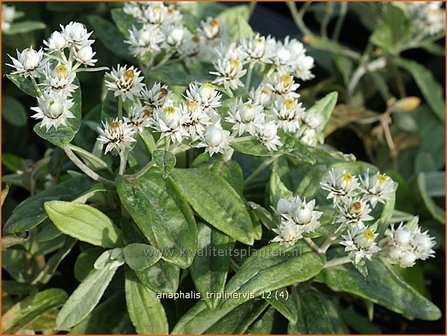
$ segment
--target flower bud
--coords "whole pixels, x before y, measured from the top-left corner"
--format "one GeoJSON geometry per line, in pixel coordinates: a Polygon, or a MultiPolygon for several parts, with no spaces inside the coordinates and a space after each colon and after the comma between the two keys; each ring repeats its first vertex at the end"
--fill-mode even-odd
{"type": "Polygon", "coordinates": [[[400,266],[404,268],[413,266],[416,260],[416,256],[413,252],[409,251],[407,251],[401,254],[399,261],[400,261],[400,266]]]}
{"type": "Polygon", "coordinates": [[[211,146],[215,147],[221,144],[223,140],[224,136],[223,134],[223,130],[217,127],[213,126],[209,126],[206,130],[205,135],[205,140],[208,145],[211,146]]]}
{"type": "Polygon", "coordinates": [[[276,209],[279,213],[283,214],[287,214],[290,213],[291,209],[291,204],[288,200],[284,199],[280,199],[277,204],[276,209]]]}
{"type": "Polygon", "coordinates": [[[395,233],[394,238],[397,243],[398,244],[402,246],[408,245],[410,241],[411,237],[411,233],[408,231],[404,229],[397,229],[395,233]]]}

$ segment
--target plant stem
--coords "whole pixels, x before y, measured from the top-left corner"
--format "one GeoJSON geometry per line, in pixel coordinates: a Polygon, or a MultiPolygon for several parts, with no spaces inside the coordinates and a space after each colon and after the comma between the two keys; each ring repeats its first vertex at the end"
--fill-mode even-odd
{"type": "Polygon", "coordinates": [[[126,150],[125,152],[121,152],[119,153],[120,159],[119,174],[120,176],[124,174],[126,168],[127,162],[128,153],[126,150]]]}
{"type": "Polygon", "coordinates": [[[248,177],[245,181],[244,184],[244,188],[245,188],[251,184],[268,166],[275,161],[278,156],[274,156],[268,159],[267,159],[254,170],[248,177]]]}
{"type": "Polygon", "coordinates": [[[251,3],[250,1],[249,8],[248,6],[249,11],[248,20],[249,18],[249,21],[252,16],[254,12],[257,5],[257,1],[252,1],[251,3]]]}
{"type": "Polygon", "coordinates": [[[40,88],[39,88],[37,83],[34,77],[31,76],[31,80],[34,87],[39,96],[43,95],[42,94],[40,88]]]}
{"type": "Polygon", "coordinates": [[[70,148],[66,146],[65,148],[64,146],[64,151],[70,160],[82,171],[88,176],[94,180],[100,182],[107,184],[114,184],[113,182],[100,176],[95,172],[92,170],[79,159],[70,148]]]}
{"type": "Polygon", "coordinates": [[[327,262],[326,263],[324,266],[325,269],[328,268],[336,266],[343,264],[350,263],[351,261],[351,259],[350,258],[346,256],[347,257],[336,258],[331,260],[327,262]]]}
{"type": "Polygon", "coordinates": [[[346,2],[340,2],[340,14],[336,22],[336,23],[332,37],[333,40],[337,41],[339,37],[347,12],[348,7],[348,3],[346,2]]]}
{"type": "Polygon", "coordinates": [[[362,77],[368,72],[373,72],[381,69],[385,67],[387,63],[384,57],[381,57],[374,60],[369,63],[359,66],[355,72],[354,73],[348,85],[348,97],[352,97],[353,93],[359,82],[362,77]]]}
{"type": "Polygon", "coordinates": [[[123,111],[123,102],[121,97],[118,97],[118,118],[121,120],[123,116],[122,109],[123,111]]]}
{"type": "Polygon", "coordinates": [[[322,251],[319,246],[314,243],[311,238],[304,238],[304,239],[306,242],[316,253],[321,254],[322,252],[322,251]]]}
{"type": "Polygon", "coordinates": [[[155,166],[155,162],[152,160],[146,164],[142,169],[134,174],[130,175],[124,175],[124,177],[130,180],[135,179],[137,179],[144,175],[151,167],[155,166]]]}
{"type": "Polygon", "coordinates": [[[331,234],[328,237],[320,247],[322,253],[325,253],[328,249],[333,243],[341,232],[346,228],[346,226],[342,224],[331,234]]]}
{"type": "Polygon", "coordinates": [[[296,24],[303,34],[308,35],[313,35],[311,31],[308,29],[303,20],[303,18],[304,14],[308,7],[311,3],[310,2],[304,3],[304,4],[302,8],[298,13],[295,2],[286,2],[287,6],[288,6],[295,24],[296,24]]]}
{"type": "Polygon", "coordinates": [[[250,87],[252,76],[253,71],[255,63],[250,63],[247,74],[246,82],[245,83],[245,87],[247,92],[250,92],[250,87]]]}

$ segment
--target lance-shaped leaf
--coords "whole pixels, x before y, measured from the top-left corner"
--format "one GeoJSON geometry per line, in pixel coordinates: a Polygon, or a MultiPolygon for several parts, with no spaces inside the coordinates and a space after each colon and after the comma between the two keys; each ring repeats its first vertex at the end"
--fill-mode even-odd
{"type": "Polygon", "coordinates": [[[337,102],[338,96],[338,92],[331,92],[324,97],[317,101],[308,111],[314,113],[323,117],[323,121],[320,126],[316,130],[317,134],[322,131],[325,126],[328,122],[334,109],[337,102]]]}
{"type": "Polygon", "coordinates": [[[124,247],[123,252],[125,260],[129,267],[137,271],[141,271],[150,267],[156,263],[161,257],[161,252],[149,245],[145,244],[137,243],[133,243],[135,244],[130,244],[124,247]]]}
{"type": "Polygon", "coordinates": [[[245,244],[252,245],[254,241],[253,236],[253,227],[250,216],[247,210],[244,202],[240,195],[223,178],[203,169],[174,169],[172,176],[176,184],[179,188],[181,192],[197,213],[207,222],[234,239],[239,241],[245,244]]]}
{"type": "Polygon", "coordinates": [[[120,231],[106,215],[92,206],[73,202],[55,201],[45,202],[45,209],[49,217],[60,231],[72,237],[89,243],[97,246],[101,246],[107,248],[116,246],[120,237],[120,231]]]}
{"type": "Polygon", "coordinates": [[[217,296],[222,294],[224,289],[230,262],[231,254],[231,249],[233,248],[235,241],[225,234],[215,229],[204,224],[200,223],[198,236],[199,242],[197,253],[193,263],[190,269],[192,278],[197,289],[209,307],[213,309],[217,306],[219,299],[217,296]]]}
{"type": "Polygon", "coordinates": [[[299,243],[290,247],[282,246],[278,244],[270,244],[257,251],[257,253],[246,259],[235,275],[231,278],[226,287],[225,292],[232,297],[224,301],[222,305],[224,307],[236,306],[262,294],[267,292],[271,292],[284,287],[301,282],[307,281],[317,275],[323,268],[325,261],[325,257],[316,253],[311,250],[303,243],[299,243]]]}
{"type": "Polygon", "coordinates": [[[52,186],[45,190],[27,199],[18,205],[6,222],[3,229],[5,233],[14,233],[23,232],[31,229],[44,221],[47,217],[44,207],[45,202],[53,200],[73,200],[89,190],[94,185],[94,181],[85,176],[80,176],[68,180],[56,185],[52,186]]]}
{"type": "Polygon", "coordinates": [[[170,152],[169,152],[162,150],[155,150],[152,155],[153,155],[153,159],[155,163],[162,173],[164,179],[165,178],[171,173],[171,172],[174,168],[176,163],[176,159],[175,155],[170,152]]]}
{"type": "Polygon", "coordinates": [[[135,271],[136,275],[140,279],[141,283],[153,291],[157,293],[164,293],[171,294],[176,292],[179,285],[179,281],[180,269],[176,266],[164,261],[165,260],[159,260],[157,263],[150,267],[141,271],[135,271]]]}
{"type": "Polygon", "coordinates": [[[138,334],[168,334],[169,328],[164,308],[156,294],[152,291],[143,285],[133,271],[127,268],[125,278],[125,289],[127,308],[131,320],[135,327],[138,334]]]}
{"type": "Polygon", "coordinates": [[[136,180],[128,180],[123,177],[118,177],[116,181],[118,194],[124,206],[140,229],[153,246],[162,252],[162,258],[180,267],[185,268],[189,267],[193,260],[195,251],[197,247],[197,229],[192,211],[189,206],[178,191],[171,179],[164,179],[157,169],[151,169],[143,176],[136,180]]]}
{"type": "Polygon", "coordinates": [[[318,280],[324,282],[333,290],[338,291],[347,292],[369,300],[376,304],[381,305],[408,318],[417,318],[425,320],[435,320],[441,318],[441,312],[434,304],[420,294],[403,280],[391,267],[381,260],[376,259],[371,262],[367,262],[369,276],[366,278],[361,274],[350,264],[340,265],[326,269],[318,276],[318,280]]]}

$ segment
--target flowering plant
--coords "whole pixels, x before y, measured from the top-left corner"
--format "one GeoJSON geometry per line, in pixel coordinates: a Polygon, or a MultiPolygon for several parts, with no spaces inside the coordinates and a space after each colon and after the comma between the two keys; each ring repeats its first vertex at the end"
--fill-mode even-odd
{"type": "MultiPolygon", "coordinates": [[[[3,225],[6,268],[11,277],[8,293],[22,299],[4,313],[4,333],[57,330],[78,333],[198,334],[203,333],[273,333],[275,321],[285,321],[285,333],[344,333],[356,328],[353,321],[360,313],[342,308],[344,299],[364,303],[372,320],[375,304],[411,319],[437,320],[441,317],[440,309],[405,280],[402,270],[435,256],[436,241],[416,215],[397,210],[399,181],[395,176],[324,143],[338,99],[338,91],[327,90],[321,97],[302,99],[300,86],[315,78],[317,56],[298,39],[290,36],[281,39],[253,32],[248,22],[253,6],[224,7],[217,4],[150,3],[121,3],[110,10],[113,23],[96,14],[88,17],[92,31],[76,20],[61,25],[40,43],[8,56],[9,80],[34,100],[31,118],[35,119],[34,133],[52,145],[43,160],[5,180],[29,191],[31,196],[15,207],[3,225]],[[73,256],[76,285],[67,292],[54,282],[66,256],[73,256]],[[102,91],[101,103],[85,110],[85,76],[100,78],[93,90],[102,91]],[[116,63],[105,63],[100,56],[95,39],[120,58],[116,63]],[[112,309],[115,321],[108,322],[112,309]]],[[[426,7],[429,26],[420,33],[418,29],[408,30],[413,44],[441,31],[439,6],[426,7]]],[[[384,56],[360,67],[347,86],[348,96],[354,94],[362,76],[388,64],[384,56]]],[[[407,14],[425,22],[426,15],[409,6],[407,14]]],[[[300,27],[303,14],[290,4],[294,19],[300,27]]],[[[403,11],[401,4],[388,4],[385,11],[403,11]]],[[[375,32],[375,41],[386,41],[375,32]]],[[[376,326],[365,322],[370,331],[376,326]]],[[[3,17],[6,27],[12,21],[3,17]]]]}

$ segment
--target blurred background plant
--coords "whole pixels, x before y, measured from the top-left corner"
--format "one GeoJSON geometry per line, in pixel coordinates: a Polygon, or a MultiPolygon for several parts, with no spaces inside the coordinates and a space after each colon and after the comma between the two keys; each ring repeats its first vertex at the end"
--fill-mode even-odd
{"type": "MultiPolygon", "coordinates": [[[[280,38],[289,34],[303,41],[309,54],[316,59],[315,79],[304,83],[299,90],[304,105],[314,102],[316,98],[334,90],[339,92],[339,99],[325,132],[327,143],[346,153],[353,153],[358,159],[371,162],[399,182],[394,221],[410,219],[409,213],[419,213],[421,226],[437,237],[436,258],[409,269],[396,268],[413,287],[440,307],[444,307],[445,279],[444,241],[445,223],[445,118],[444,79],[445,70],[444,9],[436,5],[409,5],[405,3],[374,3],[358,2],[291,3],[252,3],[248,5],[206,3],[189,8],[191,17],[204,18],[218,15],[230,5],[235,11],[220,16],[241,35],[247,34],[246,20],[250,19],[253,30],[280,38]]],[[[20,311],[7,332],[55,330],[56,309],[67,300],[65,292],[47,288],[65,288],[69,293],[78,285],[76,280],[85,277],[84,270],[72,266],[79,252],[72,251],[75,241],[61,234],[47,219],[42,230],[3,237],[3,313],[22,300],[29,300],[30,311],[20,311]],[[39,297],[26,298],[39,291],[39,297]]],[[[23,93],[2,76],[2,180],[4,188],[2,195],[2,217],[4,222],[21,201],[67,179],[66,171],[74,168],[61,149],[54,148],[34,134],[28,115],[29,107],[34,105],[33,99],[23,93]]],[[[52,31],[72,20],[82,22],[95,32],[98,67],[124,62],[137,65],[147,60],[136,59],[129,51],[119,26],[113,17],[114,9],[122,7],[117,3],[13,3],[2,6],[2,74],[8,73],[4,66],[9,60],[6,55],[38,43],[52,31]]],[[[368,333],[444,333],[444,319],[432,322],[409,321],[367,301],[353,301],[347,296],[341,299],[341,313],[351,332],[368,333]]],[[[88,148],[96,136],[89,123],[111,99],[101,87],[103,74],[81,73],[79,78],[83,88],[83,111],[89,111],[75,141],[79,147],[88,148]]],[[[77,332],[134,332],[126,314],[113,313],[118,317],[108,329],[103,329],[110,313],[108,307],[120,307],[124,305],[122,296],[113,295],[113,285],[105,300],[94,312],[95,327],[86,323],[77,332]]],[[[191,79],[180,61],[164,58],[144,71],[154,80],[161,80],[180,92],[191,79]]],[[[251,180],[245,191],[248,199],[263,198],[268,176],[267,171],[251,180]]],[[[242,154],[235,154],[246,176],[250,176],[260,162],[242,154]]],[[[271,332],[284,332],[280,326],[271,326],[271,332]]],[[[195,66],[213,69],[209,63],[202,62],[195,66]]]]}

